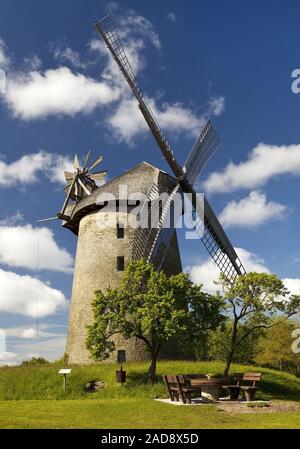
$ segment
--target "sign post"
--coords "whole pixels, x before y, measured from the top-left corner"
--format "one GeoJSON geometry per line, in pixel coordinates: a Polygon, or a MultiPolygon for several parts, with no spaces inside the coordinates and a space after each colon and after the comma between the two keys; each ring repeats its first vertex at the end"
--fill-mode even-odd
{"type": "Polygon", "coordinates": [[[64,378],[63,379],[63,387],[64,391],[66,390],[67,382],[67,375],[71,373],[71,369],[60,369],[58,373],[61,374],[63,374],[64,378]]]}

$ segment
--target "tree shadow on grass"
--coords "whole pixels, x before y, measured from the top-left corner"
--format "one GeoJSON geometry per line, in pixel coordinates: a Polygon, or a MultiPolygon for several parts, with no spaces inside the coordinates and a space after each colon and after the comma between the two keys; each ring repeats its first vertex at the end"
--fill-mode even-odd
{"type": "Polygon", "coordinates": [[[286,384],[280,384],[276,382],[268,381],[261,381],[258,386],[257,397],[262,398],[267,397],[268,399],[273,398],[271,399],[293,400],[300,401],[300,394],[299,387],[295,385],[291,384],[290,385],[286,384]]]}
{"type": "MultiPolygon", "coordinates": [[[[148,379],[147,372],[136,372],[132,371],[129,373],[127,373],[127,379],[126,383],[127,383],[132,386],[140,385],[144,385],[148,383],[148,379]]],[[[155,378],[155,383],[163,383],[163,380],[161,375],[156,375],[155,378]]]]}

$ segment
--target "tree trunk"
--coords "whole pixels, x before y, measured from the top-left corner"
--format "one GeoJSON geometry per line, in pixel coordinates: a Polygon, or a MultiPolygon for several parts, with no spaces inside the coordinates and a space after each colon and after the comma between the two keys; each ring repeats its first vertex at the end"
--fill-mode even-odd
{"type": "Polygon", "coordinates": [[[150,384],[154,384],[155,380],[156,371],[157,359],[157,355],[153,354],[151,356],[151,363],[147,373],[148,377],[148,383],[150,384]]]}
{"type": "Polygon", "coordinates": [[[237,323],[235,320],[233,327],[233,331],[231,341],[230,350],[226,360],[226,365],[224,371],[224,377],[228,377],[228,375],[231,365],[235,353],[236,347],[237,329],[237,323]]]}

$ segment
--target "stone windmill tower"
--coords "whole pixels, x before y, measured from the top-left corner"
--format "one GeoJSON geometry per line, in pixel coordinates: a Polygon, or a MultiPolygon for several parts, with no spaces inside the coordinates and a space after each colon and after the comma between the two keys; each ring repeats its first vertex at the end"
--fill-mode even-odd
{"type": "MultiPolygon", "coordinates": [[[[75,268],[70,311],[66,352],[70,363],[77,363],[82,364],[91,362],[88,350],[85,348],[86,326],[92,322],[92,316],[91,303],[94,297],[94,291],[100,289],[104,291],[109,287],[114,288],[118,287],[125,267],[128,262],[135,258],[134,251],[136,247],[136,230],[126,226],[127,220],[127,212],[124,212],[120,202],[127,202],[127,198],[120,198],[120,186],[125,186],[129,197],[137,192],[147,195],[155,190],[157,195],[174,187],[176,181],[165,173],[145,162],[142,162],[131,170],[119,177],[93,190],[91,194],[84,196],[74,207],[71,203],[65,210],[66,214],[72,213],[72,218],[62,225],[78,235],[75,268]],[[109,221],[108,226],[102,224],[109,221]]],[[[135,361],[147,358],[147,354],[143,343],[138,339],[125,340],[120,337],[115,339],[116,350],[125,349],[128,361],[135,361]]],[[[163,264],[163,269],[169,274],[175,274],[181,271],[181,265],[176,233],[174,234],[163,264]]],[[[111,360],[116,361],[116,354],[112,354],[111,360]]],[[[128,213],[135,206],[131,204],[128,208],[128,213]]]]}
{"type": "MultiPolygon", "coordinates": [[[[158,270],[163,269],[169,274],[178,273],[181,269],[181,265],[174,222],[172,226],[165,226],[166,218],[172,209],[175,196],[190,194],[193,226],[203,244],[220,270],[230,279],[246,272],[233,247],[207,200],[200,204],[195,191],[194,185],[201,171],[221,142],[209,119],[203,128],[183,167],[177,161],[173,152],[145,98],[133,73],[111,16],[107,17],[95,23],[97,30],[107,46],[136,99],[140,110],[174,176],[169,175],[145,162],[140,164],[121,176],[100,187],[94,182],[103,179],[104,172],[90,173],[101,161],[101,156],[90,167],[86,168],[90,153],[86,157],[82,167],[75,156],[73,172],[66,172],[67,187],[67,196],[60,212],[55,218],[63,219],[63,226],[78,235],[78,239],[70,314],[67,344],[67,351],[70,363],[87,363],[91,361],[85,346],[86,326],[92,321],[91,303],[95,290],[118,287],[126,263],[130,260],[143,258],[155,265],[158,270]],[[148,214],[154,212],[157,216],[156,226],[140,226],[134,229],[122,226],[126,219],[131,207],[137,206],[128,200],[132,192],[139,192],[145,194],[141,209],[146,223],[150,223],[148,214]],[[115,225],[104,228],[98,225],[103,217],[111,218],[115,225]],[[163,192],[168,193],[168,199],[162,207],[154,201],[163,192]],[[113,197],[118,205],[112,212],[106,207],[111,202],[113,197]],[[120,185],[126,186],[127,196],[120,195],[120,185]],[[128,207],[125,213],[122,206],[125,202],[128,207]]],[[[136,340],[125,341],[120,338],[115,340],[116,349],[127,349],[127,360],[143,360],[146,356],[144,347],[136,340]]],[[[171,350],[170,357],[174,356],[171,350]]]]}

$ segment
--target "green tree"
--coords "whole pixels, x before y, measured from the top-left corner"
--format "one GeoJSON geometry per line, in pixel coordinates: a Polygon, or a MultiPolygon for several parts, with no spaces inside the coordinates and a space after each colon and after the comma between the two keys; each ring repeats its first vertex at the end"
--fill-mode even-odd
{"type": "Polygon", "coordinates": [[[229,311],[232,316],[232,326],[228,353],[224,372],[224,376],[227,376],[235,354],[238,348],[242,343],[246,339],[253,333],[269,328],[297,313],[300,303],[300,295],[291,295],[281,280],[277,278],[275,274],[261,273],[256,273],[252,272],[242,276],[238,276],[233,283],[223,275],[220,276],[220,283],[223,289],[223,295],[229,311]],[[274,317],[278,317],[278,321],[274,322],[274,317]]]}
{"type": "Polygon", "coordinates": [[[274,327],[268,328],[264,335],[260,340],[259,351],[256,357],[256,361],[257,363],[282,370],[290,371],[296,373],[298,372],[300,365],[300,355],[292,352],[292,343],[294,339],[292,335],[293,330],[299,327],[299,324],[294,322],[291,320],[285,320],[287,321],[281,322],[274,327]]]}
{"type": "Polygon", "coordinates": [[[119,332],[126,339],[136,337],[144,342],[148,350],[151,361],[148,373],[148,381],[153,384],[155,377],[157,359],[163,345],[175,338],[183,344],[187,340],[191,346],[195,338],[208,329],[218,325],[222,319],[220,309],[222,304],[220,298],[203,294],[200,286],[194,285],[184,273],[168,277],[163,271],[157,272],[153,266],[141,260],[129,263],[126,268],[119,289],[95,292],[95,297],[92,306],[95,321],[88,328],[86,344],[95,360],[104,360],[115,349],[115,345],[111,337],[119,332]],[[203,313],[207,314],[205,319],[203,313]]]}
{"type": "MultiPolygon", "coordinates": [[[[207,358],[210,360],[222,360],[226,361],[229,355],[232,330],[233,324],[232,320],[228,318],[229,319],[215,330],[208,333],[207,344],[207,358]]],[[[254,362],[259,349],[258,346],[259,340],[263,330],[261,330],[249,334],[248,338],[243,339],[236,349],[233,360],[235,362],[246,364],[250,364],[254,362]]],[[[237,339],[250,329],[245,324],[239,326],[237,339]]]]}

